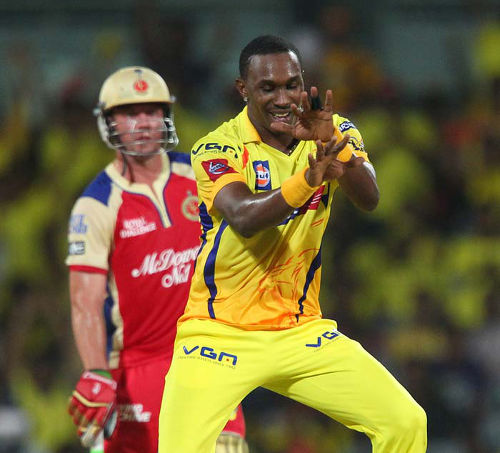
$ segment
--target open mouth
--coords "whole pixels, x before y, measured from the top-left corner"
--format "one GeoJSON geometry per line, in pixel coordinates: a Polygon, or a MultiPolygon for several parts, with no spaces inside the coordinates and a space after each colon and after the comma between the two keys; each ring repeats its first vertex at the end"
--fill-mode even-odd
{"type": "Polygon", "coordinates": [[[292,119],[292,114],[291,110],[286,112],[270,112],[270,115],[274,123],[275,122],[279,122],[290,123],[292,119]]]}

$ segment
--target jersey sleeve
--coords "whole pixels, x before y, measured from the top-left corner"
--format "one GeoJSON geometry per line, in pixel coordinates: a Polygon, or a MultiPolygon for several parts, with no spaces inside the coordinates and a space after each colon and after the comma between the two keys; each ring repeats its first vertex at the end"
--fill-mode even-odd
{"type": "Polygon", "coordinates": [[[350,138],[349,143],[353,146],[354,154],[358,157],[363,157],[365,161],[370,162],[368,155],[365,149],[363,140],[361,134],[355,125],[349,120],[338,115],[334,115],[333,119],[334,121],[334,125],[339,128],[340,132],[345,135],[345,134],[349,134],[350,138]]]}
{"type": "Polygon", "coordinates": [[[112,244],[114,222],[108,207],[92,197],[82,197],[77,200],[72,211],[68,229],[68,241],[69,245],[66,263],[72,270],[81,270],[91,272],[107,273],[109,267],[108,258],[112,244]]]}
{"type": "Polygon", "coordinates": [[[196,143],[191,153],[191,161],[196,179],[199,199],[207,205],[207,210],[210,211],[213,205],[213,201],[218,192],[227,184],[237,181],[247,183],[243,168],[243,157],[241,152],[236,144],[223,139],[219,140],[215,137],[211,137],[209,140],[203,139],[196,143]]]}

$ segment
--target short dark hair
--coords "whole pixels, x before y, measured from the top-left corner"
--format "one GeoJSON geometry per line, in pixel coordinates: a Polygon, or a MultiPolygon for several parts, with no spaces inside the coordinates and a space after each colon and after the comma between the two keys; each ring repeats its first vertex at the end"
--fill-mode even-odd
{"type": "Polygon", "coordinates": [[[252,40],[245,46],[241,52],[239,60],[239,67],[240,77],[245,80],[248,75],[248,69],[251,57],[257,55],[263,55],[292,52],[296,54],[300,64],[302,67],[302,62],[300,53],[296,46],[282,37],[271,35],[262,35],[252,40]]]}

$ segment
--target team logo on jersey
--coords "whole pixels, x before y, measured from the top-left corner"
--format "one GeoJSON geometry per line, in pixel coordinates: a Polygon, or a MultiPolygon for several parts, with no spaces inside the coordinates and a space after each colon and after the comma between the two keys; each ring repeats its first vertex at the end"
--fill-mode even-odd
{"type": "Polygon", "coordinates": [[[202,166],[209,177],[211,181],[215,182],[217,179],[226,174],[232,173],[236,173],[234,169],[230,167],[226,159],[215,159],[211,160],[202,162],[202,166]]]}
{"type": "Polygon", "coordinates": [[[255,187],[256,190],[271,190],[271,178],[269,166],[269,161],[253,161],[253,167],[256,174],[256,178],[255,187]]]}
{"type": "Polygon", "coordinates": [[[238,358],[236,355],[228,353],[223,351],[219,352],[210,347],[195,345],[197,346],[189,347],[183,346],[184,356],[180,357],[185,357],[189,356],[193,358],[208,359],[220,365],[229,366],[233,368],[236,366],[238,358]]]}
{"type": "Polygon", "coordinates": [[[364,143],[362,140],[358,139],[355,137],[351,137],[349,141],[349,142],[355,150],[360,151],[364,151],[364,143]]]}
{"type": "Polygon", "coordinates": [[[317,340],[313,343],[310,343],[305,345],[306,347],[315,348],[319,348],[324,344],[328,343],[332,340],[341,335],[336,329],[332,329],[332,330],[327,331],[322,334],[315,339],[317,340]]]}
{"type": "Polygon", "coordinates": [[[85,222],[85,215],[83,214],[73,214],[70,219],[69,226],[68,228],[69,234],[85,234],[87,231],[88,227],[86,223],[85,222]]]}
{"type": "Polygon", "coordinates": [[[138,69],[135,70],[135,71],[137,75],[137,80],[134,82],[133,87],[135,91],[141,94],[145,94],[149,87],[148,83],[144,80],[142,78],[142,70],[138,69]]]}
{"type": "Polygon", "coordinates": [[[71,255],[81,255],[85,254],[85,242],[81,241],[75,241],[69,243],[69,247],[68,254],[71,255]]]}
{"type": "Polygon", "coordinates": [[[189,220],[194,221],[198,221],[199,215],[198,200],[196,196],[192,195],[192,193],[188,191],[187,196],[184,200],[181,205],[181,209],[184,216],[189,220]]]}
{"type": "Polygon", "coordinates": [[[142,235],[148,233],[157,229],[156,222],[148,222],[142,215],[141,217],[132,219],[128,219],[123,221],[123,227],[119,233],[121,238],[128,238],[137,236],[142,235]]]}

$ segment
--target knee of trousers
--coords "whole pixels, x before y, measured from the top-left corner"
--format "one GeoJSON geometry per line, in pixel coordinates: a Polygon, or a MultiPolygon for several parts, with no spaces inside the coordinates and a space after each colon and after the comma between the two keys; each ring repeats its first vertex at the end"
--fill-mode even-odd
{"type": "Polygon", "coordinates": [[[427,417],[425,411],[419,404],[414,401],[411,401],[391,414],[391,419],[389,423],[386,427],[391,437],[411,437],[425,435],[427,428],[427,417]]]}

